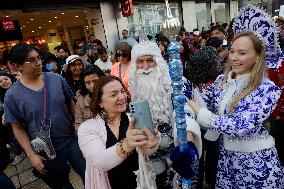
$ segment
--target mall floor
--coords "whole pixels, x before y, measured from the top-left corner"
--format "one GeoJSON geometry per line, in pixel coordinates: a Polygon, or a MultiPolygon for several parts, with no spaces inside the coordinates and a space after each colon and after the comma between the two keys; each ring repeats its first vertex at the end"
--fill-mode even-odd
{"type": "MultiPolygon", "coordinates": [[[[33,168],[28,158],[25,158],[19,165],[15,166],[9,165],[4,172],[11,178],[13,182],[17,189],[50,189],[42,180],[38,178],[33,176],[32,172],[33,168]]],[[[81,180],[77,174],[72,170],[70,174],[70,180],[72,184],[75,189],[82,189],[84,188],[81,180]]]]}

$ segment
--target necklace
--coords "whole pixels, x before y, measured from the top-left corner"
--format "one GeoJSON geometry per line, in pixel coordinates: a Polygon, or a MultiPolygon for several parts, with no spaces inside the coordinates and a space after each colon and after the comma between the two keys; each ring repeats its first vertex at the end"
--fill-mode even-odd
{"type": "Polygon", "coordinates": [[[107,123],[109,127],[119,127],[120,126],[121,116],[121,114],[118,119],[118,120],[115,121],[114,119],[110,118],[107,119],[107,123]]]}
{"type": "Polygon", "coordinates": [[[118,121],[117,120],[115,124],[115,121],[112,119],[108,119],[107,124],[107,125],[116,138],[118,139],[119,135],[119,131],[120,125],[121,116],[120,114],[118,121]]]}

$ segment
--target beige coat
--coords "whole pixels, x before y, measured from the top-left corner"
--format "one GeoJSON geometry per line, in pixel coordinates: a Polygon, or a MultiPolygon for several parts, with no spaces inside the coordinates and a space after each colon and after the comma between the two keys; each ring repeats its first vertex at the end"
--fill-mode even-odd
{"type": "Polygon", "coordinates": [[[78,98],[76,103],[75,120],[75,126],[76,132],[81,124],[82,123],[88,119],[92,118],[92,114],[90,108],[90,102],[91,100],[89,94],[87,94],[84,98],[81,94],[78,98]]]}

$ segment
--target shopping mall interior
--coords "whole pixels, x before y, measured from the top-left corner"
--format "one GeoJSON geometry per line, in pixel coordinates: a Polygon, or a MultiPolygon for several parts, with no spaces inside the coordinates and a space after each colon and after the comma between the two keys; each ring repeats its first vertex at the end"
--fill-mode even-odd
{"type": "MultiPolygon", "coordinates": [[[[60,44],[65,44],[72,50],[76,41],[78,43],[87,39],[89,35],[95,32],[94,29],[97,24],[98,24],[99,20],[96,14],[100,14],[100,9],[67,9],[63,10],[33,11],[28,12],[18,11],[12,11],[0,12],[0,19],[2,22],[6,20],[16,20],[19,25],[19,29],[21,32],[23,41],[27,43],[31,43],[36,45],[53,53],[55,47],[60,44]]],[[[21,36],[17,36],[15,40],[8,40],[2,39],[0,43],[0,60],[3,51],[7,49],[8,50],[15,44],[17,43],[17,39],[21,39],[21,36]]]]}

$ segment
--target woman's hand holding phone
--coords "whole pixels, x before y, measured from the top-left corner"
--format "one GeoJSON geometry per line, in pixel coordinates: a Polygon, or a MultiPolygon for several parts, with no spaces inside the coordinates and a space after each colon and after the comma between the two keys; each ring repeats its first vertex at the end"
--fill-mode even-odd
{"type": "Polygon", "coordinates": [[[135,128],[142,130],[145,128],[148,128],[153,134],[154,132],[154,126],[152,120],[151,114],[148,101],[144,100],[144,101],[131,102],[129,106],[130,106],[131,117],[135,118],[135,128]]]}
{"type": "Polygon", "coordinates": [[[143,131],[144,133],[147,137],[146,145],[145,143],[142,147],[145,149],[151,149],[155,147],[158,143],[159,142],[158,131],[159,130],[155,129],[153,134],[148,128],[144,128],[143,131]]]}
{"type": "Polygon", "coordinates": [[[132,118],[129,123],[129,125],[128,129],[126,133],[126,138],[123,145],[124,149],[128,152],[133,151],[137,146],[141,146],[145,145],[147,140],[147,135],[142,131],[144,130],[136,129],[135,126],[135,120],[132,118]]]}

